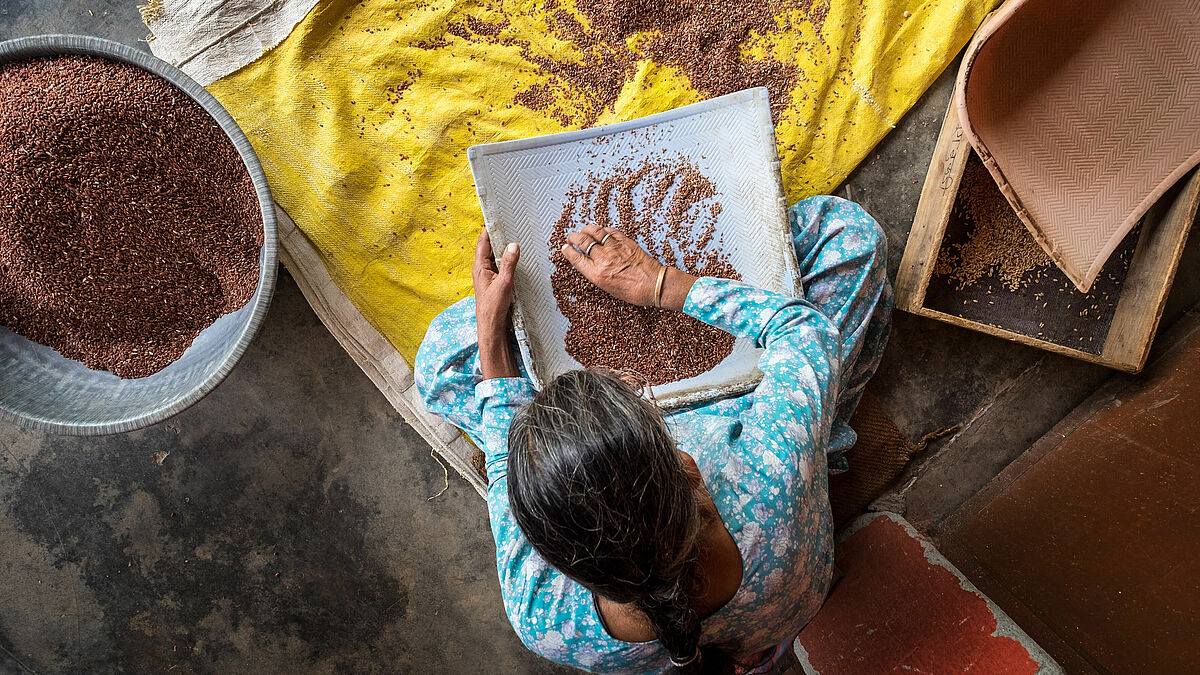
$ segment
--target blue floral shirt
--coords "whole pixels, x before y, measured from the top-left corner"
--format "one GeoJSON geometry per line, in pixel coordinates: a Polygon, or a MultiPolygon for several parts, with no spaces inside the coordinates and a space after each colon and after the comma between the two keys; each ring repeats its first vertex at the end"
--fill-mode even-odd
{"type": "MultiPolygon", "coordinates": [[[[727,604],[703,620],[702,645],[719,644],[742,663],[744,672],[761,672],[771,666],[820,607],[831,583],[833,554],[832,519],[828,498],[829,463],[842,464],[841,453],[856,440],[847,422],[862,389],[876,367],[887,336],[890,301],[882,234],[877,224],[859,206],[830,196],[797,203],[789,213],[806,293],[801,299],[726,280],[703,277],[690,290],[684,309],[688,315],[758,344],[762,382],[750,393],[667,414],[666,421],[680,448],[695,459],[720,515],[740,552],[744,565],[741,587],[727,604]]],[[[430,327],[417,359],[417,385],[428,408],[463,429],[485,451],[490,521],[496,545],[497,567],[506,612],[520,639],[534,652],[559,663],[601,673],[661,672],[670,668],[667,652],[656,642],[632,643],[613,639],[602,625],[591,593],[544,562],[524,537],[511,513],[507,493],[507,434],[513,415],[536,394],[525,377],[482,380],[478,371],[473,298],[467,298],[443,312],[430,327]]]]}

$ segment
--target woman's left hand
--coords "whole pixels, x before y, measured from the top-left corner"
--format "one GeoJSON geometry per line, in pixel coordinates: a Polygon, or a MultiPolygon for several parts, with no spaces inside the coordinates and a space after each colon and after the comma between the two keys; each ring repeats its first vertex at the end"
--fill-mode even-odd
{"type": "Polygon", "coordinates": [[[631,304],[646,307],[657,305],[666,309],[681,310],[696,278],[672,266],[665,266],[646,252],[641,246],[618,230],[592,224],[568,235],[561,251],[569,263],[591,282],[610,295],[631,304]]]}
{"type": "Polygon", "coordinates": [[[657,276],[664,267],[637,244],[615,228],[606,228],[595,225],[589,225],[576,232],[569,234],[561,250],[569,263],[591,282],[610,295],[631,304],[642,306],[654,305],[657,276]]]}
{"type": "Polygon", "coordinates": [[[519,372],[508,342],[507,333],[512,296],[514,271],[519,257],[519,246],[515,243],[510,243],[502,254],[498,267],[493,261],[489,233],[484,229],[478,238],[473,271],[480,364],[484,379],[519,376],[519,372]]]}

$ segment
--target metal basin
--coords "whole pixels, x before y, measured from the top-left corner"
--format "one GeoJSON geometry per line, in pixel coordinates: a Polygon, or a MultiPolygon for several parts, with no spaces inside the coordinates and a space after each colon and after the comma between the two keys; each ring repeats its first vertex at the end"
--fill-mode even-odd
{"type": "Polygon", "coordinates": [[[44,56],[82,54],[98,56],[133,64],[168,80],[195,100],[213,117],[234,144],[253,180],[263,218],[263,245],[260,251],[258,286],[252,298],[240,309],[224,316],[200,333],[180,359],[153,375],[127,381],[107,372],[89,369],[83,363],[63,357],[50,347],[39,345],[0,326],[0,419],[15,421],[19,426],[75,435],[95,435],[122,432],[148,426],[180,412],[213,390],[230,372],[258,332],[266,316],[276,277],[277,247],[274,205],[259,161],[248,140],[226,110],[207,91],[180,70],[155,57],[119,43],[87,36],[52,35],[23,38],[0,43],[0,63],[44,56]]]}

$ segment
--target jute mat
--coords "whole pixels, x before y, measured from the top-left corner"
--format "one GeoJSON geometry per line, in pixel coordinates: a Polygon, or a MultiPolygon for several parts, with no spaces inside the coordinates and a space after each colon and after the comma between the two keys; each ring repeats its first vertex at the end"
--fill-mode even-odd
{"type": "Polygon", "coordinates": [[[955,431],[957,427],[936,431],[927,435],[919,443],[913,443],[886,414],[875,397],[866,391],[849,423],[858,435],[857,443],[846,453],[850,468],[847,472],[829,477],[829,492],[835,527],[840,527],[858,515],[890,484],[899,476],[914,454],[924,449],[930,441],[955,431]]]}

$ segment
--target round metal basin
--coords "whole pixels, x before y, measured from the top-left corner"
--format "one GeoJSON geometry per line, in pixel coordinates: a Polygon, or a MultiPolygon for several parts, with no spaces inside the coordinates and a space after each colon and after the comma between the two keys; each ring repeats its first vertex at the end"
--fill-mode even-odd
{"type": "Polygon", "coordinates": [[[51,35],[16,39],[0,43],[0,63],[37,57],[81,54],[98,56],[132,64],[162,77],[184,91],[210,114],[233,142],[253,180],[263,219],[263,245],[260,251],[258,286],[253,296],[241,309],[223,316],[199,334],[181,358],[155,374],[140,379],[122,379],[105,371],[93,370],[78,361],[65,358],[50,347],[39,345],[0,326],[0,419],[15,421],[19,426],[76,435],[97,435],[133,430],[153,424],[180,412],[210,392],[225,378],[251,343],[264,321],[275,283],[277,256],[276,222],[273,203],[261,165],[249,142],[227,111],[202,87],[173,65],[123,44],[87,36],[51,35]]]}

